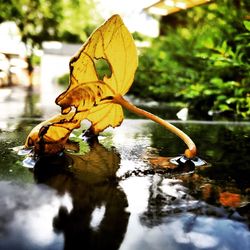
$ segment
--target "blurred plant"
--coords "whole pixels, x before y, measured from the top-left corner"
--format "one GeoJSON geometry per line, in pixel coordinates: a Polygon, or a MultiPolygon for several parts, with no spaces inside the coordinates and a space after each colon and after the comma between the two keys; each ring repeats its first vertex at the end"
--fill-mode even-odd
{"type": "Polygon", "coordinates": [[[37,46],[40,46],[43,41],[54,40],[56,39],[71,42],[78,42],[87,38],[96,22],[100,22],[100,16],[96,13],[93,15],[95,4],[94,0],[79,1],[77,0],[68,1],[70,0],[56,0],[52,2],[51,1],[41,0],[34,1],[30,0],[11,0],[9,1],[1,1],[0,8],[0,23],[6,21],[13,21],[16,23],[20,30],[23,42],[33,48],[37,46]]]}
{"type": "Polygon", "coordinates": [[[62,7],[61,0],[57,0],[52,2],[43,0],[34,1],[30,0],[10,0],[9,2],[1,1],[0,8],[0,22],[7,21],[13,21],[16,23],[20,30],[22,41],[31,48],[33,48],[41,44],[41,42],[45,40],[49,40],[57,38],[58,34],[58,28],[60,23],[62,19],[62,7]]]}
{"type": "Polygon", "coordinates": [[[67,87],[69,82],[69,73],[65,73],[67,74],[64,74],[57,78],[57,83],[62,86],[65,87],[67,87]]]}
{"type": "Polygon", "coordinates": [[[158,39],[154,39],[150,48],[142,48],[139,55],[139,70],[136,75],[135,83],[130,91],[136,95],[143,97],[148,96],[156,100],[172,102],[183,102],[183,106],[189,103],[190,108],[206,116],[208,112],[213,113],[218,113],[231,114],[234,118],[249,119],[250,115],[250,81],[249,60],[250,48],[249,44],[250,40],[250,18],[248,14],[250,9],[250,5],[249,1],[221,0],[211,4],[191,9],[172,15],[164,17],[161,24],[161,35],[158,39]]]}
{"type": "Polygon", "coordinates": [[[30,88],[32,84],[31,77],[34,66],[34,62],[37,61],[34,54],[34,49],[40,48],[43,41],[57,40],[69,42],[81,42],[82,39],[85,40],[89,34],[95,22],[100,20],[99,15],[92,13],[94,9],[94,0],[78,1],[80,0],[56,0],[52,1],[40,0],[32,1],[34,0],[12,0],[8,1],[0,1],[0,23],[6,21],[14,21],[19,28],[22,40],[25,43],[27,51],[27,57],[28,69],[30,77],[30,88]]]}
{"type": "Polygon", "coordinates": [[[95,5],[97,1],[95,0],[86,0],[82,1],[76,0],[60,0],[62,5],[62,20],[59,25],[59,40],[74,43],[81,43],[86,40],[98,23],[101,23],[103,20],[96,10],[95,5]]]}

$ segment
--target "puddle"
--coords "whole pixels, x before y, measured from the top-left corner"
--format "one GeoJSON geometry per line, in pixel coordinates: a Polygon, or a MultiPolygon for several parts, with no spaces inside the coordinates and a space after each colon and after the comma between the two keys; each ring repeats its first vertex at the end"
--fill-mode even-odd
{"type": "Polygon", "coordinates": [[[22,166],[23,158],[11,149],[22,144],[30,130],[37,122],[27,119],[19,119],[18,121],[8,120],[13,129],[1,129],[0,138],[0,249],[75,249],[80,246],[84,249],[151,249],[250,249],[250,217],[249,203],[250,185],[249,181],[250,167],[249,143],[250,129],[249,124],[220,123],[177,123],[197,144],[200,157],[208,162],[208,166],[196,167],[190,171],[174,172],[153,168],[149,157],[162,157],[177,156],[184,151],[185,147],[180,140],[157,125],[145,120],[126,120],[119,128],[107,130],[84,156],[68,154],[50,158],[42,158],[37,161],[34,168],[28,169],[22,166]]]}

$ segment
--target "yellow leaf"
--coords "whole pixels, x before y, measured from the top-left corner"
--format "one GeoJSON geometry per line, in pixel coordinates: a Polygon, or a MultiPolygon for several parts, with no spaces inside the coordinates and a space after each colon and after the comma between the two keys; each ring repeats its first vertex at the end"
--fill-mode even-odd
{"type": "Polygon", "coordinates": [[[135,72],[138,64],[137,51],[133,39],[131,35],[125,26],[120,16],[114,15],[93,33],[88,40],[70,61],[70,87],[56,99],[56,103],[62,107],[62,113],[70,111],[69,107],[73,106],[79,111],[91,109],[90,115],[86,118],[92,122],[93,131],[97,133],[103,130],[109,126],[115,127],[121,124],[123,117],[123,111],[119,104],[112,103],[113,97],[117,95],[124,95],[129,89],[133,81],[135,72]],[[105,76],[99,80],[94,61],[99,59],[106,60],[111,69],[111,77],[105,76]],[[92,89],[86,92],[86,88],[92,89]]]}
{"type": "Polygon", "coordinates": [[[123,120],[123,113],[122,108],[119,104],[112,102],[115,96],[124,95],[131,86],[138,63],[136,48],[132,37],[121,19],[118,15],[114,15],[93,33],[87,41],[77,53],[70,61],[70,84],[67,90],[57,97],[56,102],[62,109],[61,114],[54,117],[40,124],[34,128],[28,136],[25,145],[27,147],[33,146],[36,153],[56,153],[64,149],[66,143],[72,130],[79,127],[82,120],[86,118],[92,122],[92,131],[97,134],[109,126],[115,127],[121,124],[123,120]],[[95,61],[105,60],[110,67],[111,75],[102,77],[104,79],[99,79],[95,61]]]}
{"type": "Polygon", "coordinates": [[[36,152],[55,153],[64,149],[65,145],[72,130],[79,127],[82,120],[87,118],[92,124],[91,131],[97,134],[109,126],[115,127],[120,125],[123,120],[123,112],[122,107],[126,108],[135,113],[146,117],[158,123],[178,136],[185,142],[188,147],[184,153],[187,158],[192,158],[196,156],[196,146],[189,136],[182,131],[166,121],[144,110],[138,108],[123,98],[131,86],[138,63],[137,53],[133,38],[125,26],[119,15],[114,15],[93,33],[87,41],[77,53],[70,61],[70,83],[67,90],[57,97],[56,102],[62,109],[62,114],[39,125],[31,133],[28,137],[26,144],[28,146],[34,146],[36,152]],[[111,74],[101,76],[98,71],[97,64],[98,60],[104,61],[109,66],[111,74]]]}
{"type": "MultiPolygon", "coordinates": [[[[107,88],[107,85],[101,82],[97,81],[93,82],[91,82],[83,84],[78,84],[74,86],[76,87],[70,88],[56,99],[56,103],[61,106],[62,110],[62,114],[66,114],[70,111],[72,107],[75,107],[77,112],[84,112],[91,109],[94,105],[100,104],[103,94],[107,88]]],[[[73,80],[74,82],[74,77],[73,80]]]]}
{"type": "Polygon", "coordinates": [[[122,106],[114,103],[109,103],[98,106],[92,108],[86,118],[92,122],[92,129],[95,134],[97,134],[102,131],[109,126],[115,127],[119,126],[122,122],[124,117],[123,114],[122,106]]]}
{"type": "Polygon", "coordinates": [[[53,154],[57,153],[63,150],[72,130],[80,127],[80,122],[87,116],[87,112],[75,113],[76,112],[71,112],[65,115],[59,114],[39,124],[31,130],[27,138],[25,143],[25,147],[29,148],[30,147],[34,147],[34,151],[38,154],[48,153],[53,154]]]}

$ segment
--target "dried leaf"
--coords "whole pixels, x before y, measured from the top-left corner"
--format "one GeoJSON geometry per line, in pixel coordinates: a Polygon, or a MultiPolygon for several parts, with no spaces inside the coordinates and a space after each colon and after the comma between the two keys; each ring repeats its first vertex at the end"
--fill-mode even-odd
{"type": "Polygon", "coordinates": [[[55,116],[50,119],[43,122],[34,127],[28,136],[25,143],[25,147],[29,148],[30,147],[34,147],[34,151],[39,154],[48,153],[52,154],[57,153],[63,150],[71,132],[76,128],[80,128],[80,123],[82,119],[87,116],[87,112],[83,112],[75,114],[74,112],[71,112],[66,115],[59,114],[55,116]]]}
{"type": "Polygon", "coordinates": [[[70,61],[70,87],[56,99],[56,103],[62,107],[62,113],[68,112],[73,105],[79,111],[86,109],[92,109],[87,118],[92,122],[93,131],[97,133],[103,130],[109,126],[115,127],[121,124],[123,117],[123,112],[121,106],[112,102],[113,97],[117,95],[124,95],[129,89],[133,81],[138,62],[136,48],[133,39],[131,35],[118,15],[114,15],[105,23],[93,33],[89,39],[78,52],[70,61]],[[95,60],[99,59],[106,60],[111,69],[111,77],[105,76],[99,80],[95,64],[95,60]]]}
{"type": "Polygon", "coordinates": [[[138,62],[136,48],[132,37],[121,19],[118,15],[114,15],[93,33],[87,41],[77,53],[70,61],[70,84],[67,90],[57,97],[56,102],[62,108],[61,115],[58,115],[40,124],[32,130],[27,139],[25,145],[27,147],[34,146],[35,152],[40,153],[56,153],[64,149],[66,143],[72,130],[79,127],[82,120],[87,119],[92,122],[92,131],[97,134],[109,126],[115,127],[121,124],[123,120],[123,113],[122,108],[119,104],[111,102],[116,95],[124,95],[129,89],[133,81],[138,62]],[[111,75],[102,77],[104,78],[99,80],[95,60],[105,60],[110,67],[111,75]]]}
{"type": "Polygon", "coordinates": [[[238,194],[227,192],[223,192],[219,194],[219,199],[220,203],[224,206],[233,207],[239,207],[241,202],[241,198],[240,194],[238,194]]]}
{"type": "Polygon", "coordinates": [[[176,165],[171,163],[170,161],[171,157],[163,157],[157,156],[159,157],[151,157],[150,156],[149,161],[153,167],[154,168],[158,168],[169,169],[174,170],[172,169],[176,169],[179,167],[176,165]]]}

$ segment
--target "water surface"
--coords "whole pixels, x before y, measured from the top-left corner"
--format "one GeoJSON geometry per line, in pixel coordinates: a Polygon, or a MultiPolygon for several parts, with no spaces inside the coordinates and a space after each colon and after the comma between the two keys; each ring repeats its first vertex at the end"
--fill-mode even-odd
{"type": "Polygon", "coordinates": [[[249,123],[212,123],[202,122],[176,123],[176,125],[186,131],[197,144],[200,157],[208,162],[208,166],[198,167],[191,171],[172,171],[155,168],[151,160],[163,157],[176,156],[184,152],[185,145],[176,137],[150,121],[138,119],[126,119],[119,128],[108,130],[88,147],[87,153],[83,155],[64,154],[56,157],[39,159],[33,169],[23,167],[22,161],[25,157],[17,155],[12,148],[23,144],[28,133],[34,125],[39,122],[39,118],[20,117],[16,119],[5,119],[5,126],[0,130],[0,249],[140,249],[250,249],[249,214],[249,200],[250,148],[249,144],[250,128],[249,123]]]}
{"type": "MultiPolygon", "coordinates": [[[[249,144],[250,128],[249,123],[217,122],[173,122],[179,127],[189,134],[197,145],[200,157],[208,162],[207,166],[173,170],[168,170],[157,167],[154,162],[163,162],[166,157],[176,156],[184,152],[185,146],[179,139],[156,124],[146,120],[136,119],[126,119],[119,128],[107,130],[99,137],[99,141],[93,141],[90,145],[84,144],[86,154],[79,155],[68,154],[47,158],[40,158],[34,167],[30,169],[24,167],[22,162],[24,158],[13,151],[13,147],[23,145],[26,137],[31,129],[42,120],[43,113],[39,107],[38,97],[32,93],[26,93],[18,89],[14,88],[1,91],[0,102],[0,231],[0,249],[123,249],[250,249],[249,217],[249,200],[250,148],[249,144]]],[[[54,112],[54,108],[46,110],[46,114],[54,112]]],[[[167,119],[162,111],[161,116],[167,119]]]]}

